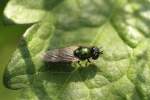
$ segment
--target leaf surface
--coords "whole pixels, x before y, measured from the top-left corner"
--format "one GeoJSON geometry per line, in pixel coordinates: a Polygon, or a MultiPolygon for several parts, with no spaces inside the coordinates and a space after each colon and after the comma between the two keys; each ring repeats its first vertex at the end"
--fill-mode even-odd
{"type": "Polygon", "coordinates": [[[27,29],[23,36],[6,69],[4,77],[4,81],[6,86],[11,89],[22,89],[24,92],[21,98],[27,100],[149,100],[150,98],[150,48],[149,44],[150,28],[150,1],[146,0],[134,0],[130,1],[124,0],[37,0],[35,3],[35,0],[10,0],[7,5],[4,12],[5,15],[9,21],[19,24],[28,24],[32,23],[33,25],[27,29]],[[41,57],[42,54],[49,49],[61,48],[71,46],[73,45],[94,45],[98,47],[103,47],[104,54],[97,60],[92,62],[89,66],[81,67],[76,70],[78,66],[76,63],[68,64],[50,64],[44,63],[41,57]]]}

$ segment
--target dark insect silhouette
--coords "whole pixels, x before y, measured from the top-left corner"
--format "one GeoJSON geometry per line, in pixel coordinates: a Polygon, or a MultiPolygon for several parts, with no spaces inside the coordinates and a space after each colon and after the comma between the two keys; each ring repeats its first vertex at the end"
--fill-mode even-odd
{"type": "Polygon", "coordinates": [[[96,47],[93,46],[93,47],[76,46],[75,46],[72,46],[64,48],[50,50],[44,53],[43,58],[44,61],[49,62],[73,62],[78,61],[78,62],[86,60],[87,60],[89,63],[91,59],[94,60],[98,59],[103,52],[100,48],[96,47]]]}

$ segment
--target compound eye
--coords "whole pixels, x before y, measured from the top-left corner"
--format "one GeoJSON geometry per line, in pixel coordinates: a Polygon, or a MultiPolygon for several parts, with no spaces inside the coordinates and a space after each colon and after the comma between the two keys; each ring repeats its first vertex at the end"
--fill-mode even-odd
{"type": "Polygon", "coordinates": [[[92,59],[96,60],[97,58],[98,60],[99,54],[100,53],[95,53],[92,55],[92,59]]]}
{"type": "Polygon", "coordinates": [[[91,49],[92,55],[92,59],[96,60],[97,58],[98,60],[99,54],[99,49],[95,47],[92,47],[91,49]]]}
{"type": "Polygon", "coordinates": [[[92,47],[92,50],[90,50],[94,53],[98,53],[99,51],[100,50],[96,47],[92,47]]]}
{"type": "Polygon", "coordinates": [[[91,51],[94,52],[96,48],[94,46],[93,48],[92,46],[91,51]]]}

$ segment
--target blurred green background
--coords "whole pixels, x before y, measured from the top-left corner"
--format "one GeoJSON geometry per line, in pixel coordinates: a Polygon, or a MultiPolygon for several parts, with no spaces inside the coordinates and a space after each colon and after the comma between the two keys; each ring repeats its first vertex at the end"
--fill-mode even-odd
{"type": "Polygon", "coordinates": [[[8,24],[5,23],[3,13],[4,8],[7,3],[8,0],[0,0],[0,100],[16,100],[17,95],[19,95],[19,91],[7,89],[3,84],[3,74],[5,67],[8,63],[10,58],[16,47],[19,41],[22,34],[26,30],[27,26],[20,25],[8,24]]]}

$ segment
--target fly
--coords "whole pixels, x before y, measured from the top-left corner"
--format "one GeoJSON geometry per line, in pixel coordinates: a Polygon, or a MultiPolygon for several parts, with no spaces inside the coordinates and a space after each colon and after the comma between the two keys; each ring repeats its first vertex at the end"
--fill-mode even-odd
{"type": "Polygon", "coordinates": [[[90,47],[78,46],[69,46],[71,47],[62,48],[58,49],[50,50],[44,53],[43,58],[44,61],[49,62],[76,62],[76,61],[78,62],[88,60],[86,61],[90,62],[90,59],[95,60],[97,60],[103,52],[100,48],[94,46],[90,47]]]}

